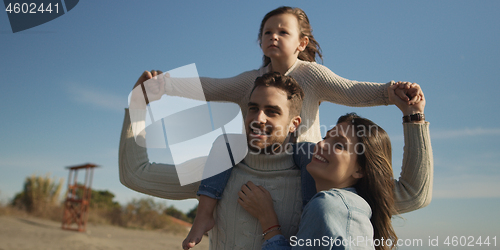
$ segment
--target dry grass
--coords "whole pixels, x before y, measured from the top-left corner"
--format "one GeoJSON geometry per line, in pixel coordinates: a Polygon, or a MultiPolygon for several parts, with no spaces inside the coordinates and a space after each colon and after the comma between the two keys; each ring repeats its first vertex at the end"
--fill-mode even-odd
{"type": "Polygon", "coordinates": [[[0,204],[0,216],[27,216],[28,214],[27,212],[17,209],[11,206],[6,206],[2,204],[1,206],[0,204]]]}
{"type": "MultiPolygon", "coordinates": [[[[95,193],[94,204],[89,208],[88,223],[114,225],[122,227],[149,230],[159,230],[176,234],[186,234],[188,227],[184,224],[178,223],[173,221],[170,216],[164,214],[165,209],[165,205],[156,202],[150,198],[133,200],[123,207],[117,203],[112,201],[114,195],[108,191],[95,193]]],[[[44,177],[34,176],[26,178],[23,191],[17,194],[10,205],[0,204],[0,215],[7,215],[30,216],[61,222],[64,210],[63,204],[58,200],[62,187],[62,179],[58,182],[48,175],[44,177]]]]}
{"type": "MultiPolygon", "coordinates": [[[[89,209],[88,219],[88,223],[94,225],[114,225],[126,228],[130,228],[144,230],[158,230],[175,234],[187,234],[188,228],[185,223],[179,223],[173,220],[170,216],[156,212],[158,211],[144,209],[139,213],[121,208],[109,209],[99,208],[101,209],[89,209]]],[[[28,212],[27,210],[8,205],[4,205],[0,204],[0,216],[36,217],[50,220],[60,222],[62,221],[63,210],[63,206],[44,206],[44,209],[37,209],[33,212],[28,212]]]]}

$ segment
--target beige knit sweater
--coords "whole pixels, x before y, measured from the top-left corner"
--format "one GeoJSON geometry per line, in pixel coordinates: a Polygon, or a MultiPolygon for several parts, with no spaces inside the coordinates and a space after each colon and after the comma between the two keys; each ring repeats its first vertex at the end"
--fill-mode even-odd
{"type": "MultiPolygon", "coordinates": [[[[306,141],[313,142],[317,142],[321,140],[319,113],[319,104],[324,101],[350,106],[361,107],[381,105],[390,105],[388,97],[387,88],[392,82],[386,84],[367,82],[361,82],[349,80],[338,76],[326,67],[317,63],[299,60],[284,74],[291,76],[297,81],[304,91],[305,95],[301,113],[302,122],[299,128],[299,133],[298,142],[306,141]]],[[[234,77],[221,79],[201,77],[201,83],[206,101],[227,101],[239,104],[241,108],[243,117],[245,117],[250,94],[254,84],[255,79],[269,71],[269,67],[264,67],[257,70],[248,71],[234,77]]],[[[195,81],[178,78],[171,78],[166,83],[165,88],[168,95],[181,96],[196,99],[202,99],[199,94],[199,88],[195,81]]]]}
{"type": "Polygon", "coordinates": [[[216,223],[214,227],[209,233],[210,239],[210,249],[245,250],[250,249],[261,249],[262,242],[262,230],[258,220],[253,217],[247,212],[237,203],[238,193],[242,186],[249,181],[262,186],[270,192],[274,202],[274,208],[278,216],[279,221],[282,228],[282,233],[287,237],[293,236],[297,233],[301,215],[302,201],[300,183],[300,172],[294,163],[292,155],[283,154],[279,155],[260,155],[248,154],[244,161],[238,164],[232,171],[231,176],[225,189],[222,198],[217,204],[215,213],[216,223]]]}
{"type": "MultiPolygon", "coordinates": [[[[285,155],[277,156],[260,156],[248,155],[243,162],[236,166],[216,210],[216,227],[209,233],[211,249],[260,249],[262,241],[260,236],[261,230],[257,220],[249,215],[237,202],[237,192],[241,189],[241,185],[250,180],[269,189],[275,201],[275,208],[283,228],[283,232],[286,237],[294,235],[297,231],[301,211],[300,172],[296,170],[290,157],[285,155]]],[[[167,199],[182,199],[195,198],[199,182],[184,186],[180,186],[176,172],[175,166],[149,162],[146,149],[137,145],[132,131],[128,111],[126,109],[120,142],[119,155],[119,164],[120,180],[123,185],[139,192],[167,199]]],[[[433,162],[429,131],[429,123],[422,124],[404,123],[404,129],[405,143],[401,176],[396,182],[395,190],[396,208],[401,213],[416,210],[429,204],[432,196],[433,162]]]]}

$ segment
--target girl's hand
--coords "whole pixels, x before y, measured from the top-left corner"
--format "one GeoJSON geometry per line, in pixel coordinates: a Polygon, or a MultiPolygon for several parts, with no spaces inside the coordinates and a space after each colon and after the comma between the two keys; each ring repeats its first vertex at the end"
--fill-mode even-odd
{"type": "MultiPolygon", "coordinates": [[[[422,92],[418,84],[409,82],[402,82],[400,81],[395,84],[390,86],[388,90],[389,91],[391,91],[391,87],[395,92],[396,96],[400,98],[402,101],[406,101],[408,105],[413,105],[418,103],[421,99],[420,98],[420,94],[422,94],[422,92]],[[397,86],[396,88],[394,87],[397,86]]],[[[395,100],[390,100],[395,104],[396,104],[395,100]]]]}
{"type": "Polygon", "coordinates": [[[415,83],[397,83],[397,84],[390,86],[388,91],[389,95],[389,100],[391,101],[402,111],[403,115],[409,115],[417,113],[424,113],[424,109],[426,104],[426,101],[423,93],[419,85],[415,83]],[[398,96],[396,92],[402,88],[413,95],[416,102],[407,101],[403,100],[398,96]]]}
{"type": "Polygon", "coordinates": [[[238,202],[245,210],[255,217],[260,221],[263,228],[270,224],[274,225],[279,224],[274,210],[273,203],[271,195],[265,188],[261,186],[257,186],[250,181],[244,184],[238,194],[239,197],[238,202]]]}

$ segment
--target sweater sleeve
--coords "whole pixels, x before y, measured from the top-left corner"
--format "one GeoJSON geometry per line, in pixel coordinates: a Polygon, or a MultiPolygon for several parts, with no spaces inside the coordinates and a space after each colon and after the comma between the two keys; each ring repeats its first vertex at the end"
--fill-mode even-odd
{"type": "Polygon", "coordinates": [[[403,213],[413,211],[426,206],[431,202],[432,196],[433,174],[433,156],[429,131],[429,122],[423,124],[415,123],[403,123],[405,146],[404,144],[403,164],[401,173],[399,180],[395,180],[395,205],[398,212],[403,213]]]}
{"type": "Polygon", "coordinates": [[[184,97],[200,100],[204,98],[207,101],[227,101],[237,103],[239,104],[244,97],[249,94],[255,80],[260,75],[258,70],[253,70],[251,71],[244,72],[236,76],[229,78],[216,78],[200,77],[199,80],[191,78],[170,78],[166,80],[165,87],[166,93],[169,95],[184,97]],[[199,96],[200,88],[199,90],[200,82],[204,95],[199,96]]]}
{"type": "MultiPolygon", "coordinates": [[[[163,198],[178,200],[192,198],[196,198],[196,193],[200,182],[196,182],[185,186],[181,186],[177,174],[176,169],[174,165],[153,163],[149,162],[146,148],[138,146],[135,140],[132,128],[128,109],[126,109],[121,135],[119,149],[119,166],[120,182],[127,187],[141,193],[163,198]]],[[[144,137],[140,133],[137,137],[144,137]]]]}
{"type": "Polygon", "coordinates": [[[387,105],[391,104],[388,97],[387,88],[394,82],[392,81],[385,84],[379,83],[354,81],[343,78],[337,75],[325,66],[315,63],[309,63],[308,67],[310,72],[306,77],[305,82],[310,85],[318,97],[319,101],[327,101],[343,105],[355,107],[361,107],[383,105],[387,105]]]}

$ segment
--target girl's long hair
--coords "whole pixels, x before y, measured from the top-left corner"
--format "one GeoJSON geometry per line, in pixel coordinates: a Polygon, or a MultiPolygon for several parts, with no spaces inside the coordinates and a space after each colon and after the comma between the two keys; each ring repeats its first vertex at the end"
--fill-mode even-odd
{"type": "Polygon", "coordinates": [[[364,176],[354,185],[358,194],[367,201],[372,210],[371,222],[374,229],[374,239],[387,241],[388,239],[392,240],[393,245],[389,246],[383,245],[375,246],[375,249],[392,249],[397,241],[397,237],[391,222],[391,217],[397,213],[394,203],[394,182],[392,166],[392,153],[390,139],[386,132],[376,124],[369,120],[358,116],[354,112],[340,117],[337,123],[347,122],[353,125],[358,139],[359,146],[364,148],[357,148],[355,152],[359,152],[357,162],[361,168],[364,176]]]}
{"type": "MultiPolygon", "coordinates": [[[[258,40],[260,45],[262,44],[262,34],[264,26],[267,20],[271,17],[276,15],[285,14],[293,14],[297,18],[299,25],[300,39],[306,36],[309,38],[309,42],[305,50],[299,53],[298,58],[305,61],[316,62],[316,57],[322,59],[321,49],[318,42],[315,39],[312,33],[312,28],[310,24],[307,16],[303,10],[299,8],[294,8],[286,6],[282,6],[273,10],[266,14],[261,23],[258,36],[258,40]]],[[[269,57],[263,55],[263,66],[267,66],[271,61],[269,57]]]]}

